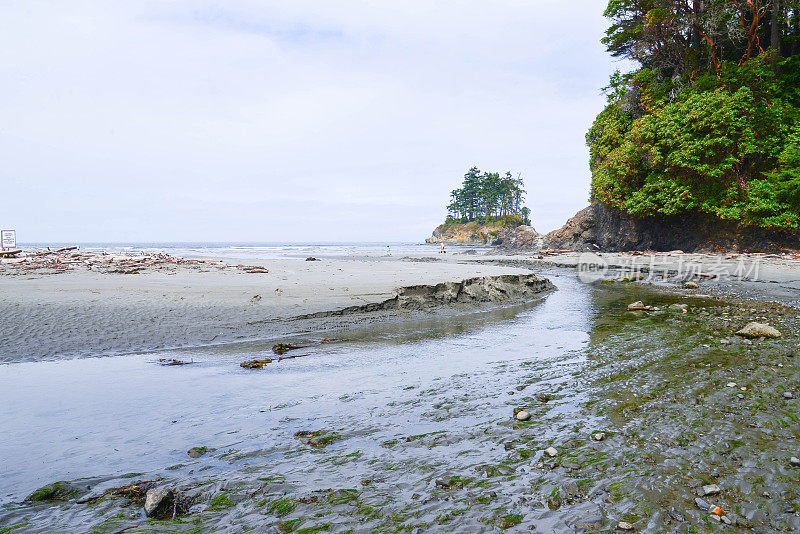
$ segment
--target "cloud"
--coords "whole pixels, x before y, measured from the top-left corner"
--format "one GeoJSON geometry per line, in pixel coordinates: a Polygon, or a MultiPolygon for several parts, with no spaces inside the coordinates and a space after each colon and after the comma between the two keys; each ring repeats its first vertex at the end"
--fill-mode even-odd
{"type": "Polygon", "coordinates": [[[0,168],[6,201],[0,225],[17,228],[21,241],[217,240],[244,241],[356,241],[421,240],[442,220],[448,193],[472,164],[490,170],[521,172],[526,182],[535,225],[542,231],[557,227],[587,202],[589,177],[584,133],[604,102],[598,91],[614,67],[598,42],[606,25],[596,1],[396,2],[285,2],[230,0],[223,2],[77,2],[11,1],[0,6],[0,48],[14,52],[0,56],[0,168]]]}

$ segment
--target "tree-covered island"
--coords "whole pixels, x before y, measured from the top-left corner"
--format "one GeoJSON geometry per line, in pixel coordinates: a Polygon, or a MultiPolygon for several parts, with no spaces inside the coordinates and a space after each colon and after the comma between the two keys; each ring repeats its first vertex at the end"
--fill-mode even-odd
{"type": "Polygon", "coordinates": [[[471,167],[464,176],[462,187],[451,191],[446,224],[477,222],[483,224],[494,224],[502,226],[526,224],[530,224],[530,209],[523,205],[525,195],[524,182],[520,176],[514,177],[509,171],[503,176],[496,172],[481,172],[477,167],[471,167]]]}

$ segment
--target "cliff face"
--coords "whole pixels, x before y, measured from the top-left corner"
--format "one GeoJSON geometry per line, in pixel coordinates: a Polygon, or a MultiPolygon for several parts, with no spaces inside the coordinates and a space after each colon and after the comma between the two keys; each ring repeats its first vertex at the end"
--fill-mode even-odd
{"type": "Polygon", "coordinates": [[[623,251],[640,250],[700,252],[735,251],[744,252],[768,252],[800,248],[800,237],[797,232],[775,231],[747,226],[699,213],[691,213],[676,217],[635,217],[600,203],[594,203],[576,214],[561,228],[544,236],[544,247],[558,249],[569,249],[577,251],[623,251]]]}
{"type": "Polygon", "coordinates": [[[491,245],[500,239],[503,228],[495,225],[483,225],[475,223],[459,223],[455,224],[444,224],[437,227],[430,238],[426,239],[426,243],[433,244],[460,245],[483,246],[491,245]]]}
{"type": "Polygon", "coordinates": [[[501,246],[505,248],[540,248],[542,236],[533,228],[529,226],[505,227],[494,225],[483,225],[475,223],[460,223],[456,224],[441,225],[435,229],[432,236],[426,239],[426,243],[435,244],[479,246],[501,246]]]}

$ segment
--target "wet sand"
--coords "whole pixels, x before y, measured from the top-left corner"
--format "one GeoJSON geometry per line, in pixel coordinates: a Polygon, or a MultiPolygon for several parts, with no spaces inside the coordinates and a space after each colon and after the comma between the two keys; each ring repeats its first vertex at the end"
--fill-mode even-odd
{"type": "Polygon", "coordinates": [[[377,304],[393,298],[401,287],[438,284],[474,278],[529,273],[526,269],[457,262],[451,256],[448,261],[405,261],[401,258],[328,259],[317,261],[290,259],[246,261],[269,269],[268,273],[247,273],[230,260],[220,266],[212,264],[167,266],[140,270],[135,274],[103,273],[80,269],[55,274],[31,273],[0,276],[0,343],[3,348],[0,361],[18,361],[137,352],[172,347],[198,346],[279,337],[396,317],[397,313],[359,317],[320,317],[326,313],[350,307],[377,304]],[[295,320],[311,314],[320,315],[317,319],[295,320]]]}

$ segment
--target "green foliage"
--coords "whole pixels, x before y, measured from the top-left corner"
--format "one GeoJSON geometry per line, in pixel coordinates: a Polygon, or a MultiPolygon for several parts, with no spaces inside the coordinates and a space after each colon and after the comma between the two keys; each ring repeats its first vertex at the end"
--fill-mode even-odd
{"type": "Polygon", "coordinates": [[[524,184],[521,178],[514,178],[508,171],[503,178],[497,173],[482,172],[475,167],[471,167],[464,177],[462,187],[451,192],[451,201],[448,207],[448,215],[445,223],[464,223],[476,221],[483,223],[488,222],[494,222],[502,220],[504,225],[515,224],[530,224],[530,210],[522,205],[525,195],[524,184]]]}
{"type": "Polygon", "coordinates": [[[630,73],[615,72],[605,89],[609,102],[587,133],[592,174],[592,198],[638,216],[679,216],[686,213],[704,213],[750,225],[778,229],[796,228],[800,219],[800,3],[796,0],[739,2],[722,0],[609,0],[604,14],[611,22],[603,41],[611,55],[639,62],[640,68],[630,73]],[[773,17],[780,26],[771,28],[773,17]]]}

